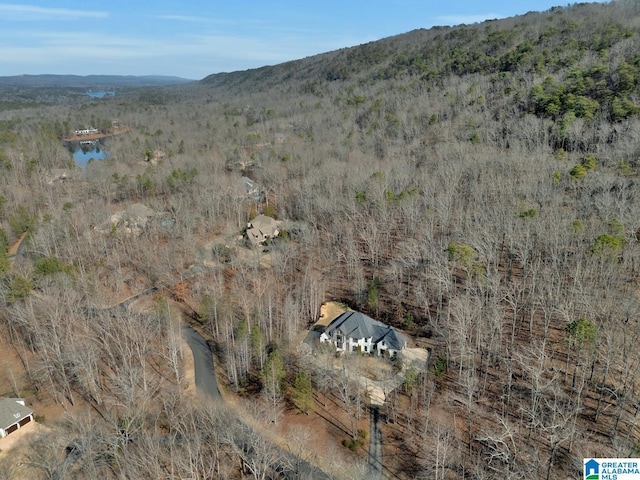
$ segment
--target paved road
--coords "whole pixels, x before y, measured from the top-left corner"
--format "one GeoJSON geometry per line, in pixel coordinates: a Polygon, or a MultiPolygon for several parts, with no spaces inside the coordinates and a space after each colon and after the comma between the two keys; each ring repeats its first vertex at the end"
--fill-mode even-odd
{"type": "Polygon", "coordinates": [[[207,394],[217,400],[222,400],[215,374],[214,367],[212,350],[204,338],[191,327],[183,323],[182,326],[182,333],[190,348],[193,354],[195,371],[195,383],[198,390],[207,394]]]}
{"type": "MultiPolygon", "coordinates": [[[[216,400],[223,401],[219,389],[215,375],[212,350],[206,340],[190,326],[182,324],[182,333],[193,353],[195,368],[195,382],[197,390],[206,393],[216,400]]],[[[273,470],[285,478],[292,480],[333,480],[330,476],[316,467],[289,452],[278,448],[281,461],[276,465],[272,465],[273,470]]],[[[235,443],[239,445],[247,445],[247,439],[251,437],[251,428],[239,419],[235,443]]]]}
{"type": "MultiPolygon", "coordinates": [[[[191,327],[183,322],[181,327],[183,336],[191,349],[194,359],[195,381],[196,389],[207,394],[217,401],[223,402],[215,375],[213,355],[211,348],[205,339],[191,327]]],[[[272,467],[275,474],[290,480],[332,480],[332,477],[323,471],[289,452],[278,448],[282,460],[272,467]]],[[[116,305],[102,309],[86,309],[88,315],[95,314],[99,311],[104,311],[126,313],[129,305],[140,298],[156,292],[168,285],[156,285],[125,300],[116,305]]],[[[246,444],[246,438],[250,435],[251,429],[238,418],[240,435],[235,440],[238,445],[246,444]]],[[[182,278],[186,278],[203,272],[200,266],[195,266],[183,273],[182,278]]]]}

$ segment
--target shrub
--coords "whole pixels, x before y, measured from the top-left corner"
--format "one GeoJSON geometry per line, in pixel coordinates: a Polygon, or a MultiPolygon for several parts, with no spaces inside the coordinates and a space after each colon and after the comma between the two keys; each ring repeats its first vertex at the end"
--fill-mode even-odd
{"type": "Polygon", "coordinates": [[[364,445],[364,441],[360,439],[344,439],[341,444],[352,451],[356,450],[364,445]]]}
{"type": "Polygon", "coordinates": [[[409,330],[413,329],[414,325],[414,319],[413,315],[409,312],[405,312],[407,313],[404,316],[403,321],[405,328],[409,330]]]}
{"type": "Polygon", "coordinates": [[[582,220],[578,219],[577,219],[572,222],[572,227],[575,233],[578,233],[583,231],[584,229],[584,224],[582,220]]]}
{"type": "Polygon", "coordinates": [[[571,346],[581,350],[585,348],[595,346],[596,336],[596,327],[594,323],[583,317],[578,320],[573,322],[572,322],[565,327],[565,330],[568,335],[571,346]]]}
{"type": "Polygon", "coordinates": [[[450,261],[457,262],[464,264],[468,264],[472,261],[475,256],[475,253],[473,249],[467,245],[455,242],[450,242],[445,252],[446,252],[450,261]]]}
{"type": "Polygon", "coordinates": [[[263,214],[268,217],[275,218],[276,218],[275,207],[271,204],[265,204],[263,208],[263,214]]]}
{"type": "Polygon", "coordinates": [[[437,377],[442,377],[447,371],[447,361],[445,356],[441,355],[430,365],[430,369],[433,374],[437,377]]]}
{"type": "Polygon", "coordinates": [[[381,283],[378,277],[374,277],[371,282],[368,289],[367,296],[367,305],[372,308],[377,308],[379,300],[379,288],[381,283]]]}
{"type": "Polygon", "coordinates": [[[572,178],[577,179],[581,179],[586,175],[587,171],[587,169],[581,164],[576,164],[569,173],[572,178]]]}
{"type": "Polygon", "coordinates": [[[587,171],[594,171],[597,165],[596,158],[593,154],[587,154],[583,159],[581,163],[581,164],[586,170],[587,171]]]}
{"type": "Polygon", "coordinates": [[[73,270],[73,266],[65,264],[55,257],[43,257],[35,260],[35,271],[36,275],[41,276],[52,275],[56,273],[71,273],[73,270]]]}
{"type": "Polygon", "coordinates": [[[10,247],[8,237],[5,232],[1,227],[0,230],[0,253],[7,253],[10,247]]]}
{"type": "Polygon", "coordinates": [[[36,217],[29,212],[25,206],[19,205],[14,213],[8,216],[9,224],[14,234],[18,236],[25,232],[31,230],[35,225],[36,221],[36,217]]]}
{"type": "Polygon", "coordinates": [[[9,270],[10,266],[10,263],[8,258],[5,252],[0,251],[0,274],[1,274],[9,270]]]}
{"type": "Polygon", "coordinates": [[[171,191],[176,191],[183,187],[191,186],[194,182],[195,178],[198,174],[198,170],[194,168],[188,170],[184,170],[180,168],[176,168],[166,179],[166,183],[171,191]]]}
{"type": "Polygon", "coordinates": [[[526,210],[520,212],[519,217],[522,218],[534,218],[536,217],[538,213],[537,209],[533,208],[526,210]]]}
{"type": "Polygon", "coordinates": [[[558,148],[554,153],[554,158],[555,158],[560,161],[565,161],[568,159],[568,155],[564,148],[558,148]]]}
{"type": "Polygon", "coordinates": [[[307,372],[302,371],[295,377],[291,397],[292,401],[296,407],[306,414],[313,411],[313,392],[311,384],[311,380],[307,372]]]}
{"type": "Polygon", "coordinates": [[[626,242],[624,238],[620,236],[609,234],[601,234],[593,243],[591,249],[591,253],[598,255],[612,255],[617,254],[618,251],[622,249],[626,242]]]}
{"type": "Polygon", "coordinates": [[[367,192],[361,191],[356,191],[355,193],[355,197],[356,203],[361,204],[365,203],[367,198],[366,193],[367,192]]]}
{"type": "Polygon", "coordinates": [[[26,277],[20,276],[16,276],[10,281],[9,289],[6,294],[6,299],[10,302],[14,302],[25,299],[28,297],[33,287],[32,280],[26,277]]]}
{"type": "Polygon", "coordinates": [[[629,162],[620,160],[622,161],[619,161],[617,167],[621,174],[625,176],[630,176],[634,174],[635,170],[629,162]]]}

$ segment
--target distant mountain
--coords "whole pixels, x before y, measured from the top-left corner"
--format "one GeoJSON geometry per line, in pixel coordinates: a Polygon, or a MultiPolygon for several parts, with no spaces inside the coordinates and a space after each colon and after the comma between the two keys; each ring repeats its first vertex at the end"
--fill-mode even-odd
{"type": "Polygon", "coordinates": [[[566,148],[567,126],[577,118],[581,121],[603,120],[617,122],[640,115],[640,32],[637,21],[640,10],[637,1],[621,0],[607,3],[578,3],[565,7],[555,7],[543,12],[529,12],[520,16],[467,25],[422,29],[349,48],[342,49],[276,65],[241,71],[208,75],[199,82],[204,85],[225,89],[231,94],[275,88],[323,97],[346,85],[351,93],[358,87],[360,94],[350,94],[348,101],[356,105],[367,101],[366,91],[445,87],[450,84],[452,92],[463,77],[470,78],[474,86],[489,84],[494,86],[487,96],[475,99],[498,115],[502,109],[516,107],[520,115],[534,114],[566,126],[559,128],[560,136],[551,143],[554,148],[566,148]]]}
{"type": "Polygon", "coordinates": [[[85,88],[108,87],[157,86],[161,86],[181,84],[192,82],[195,80],[172,76],[130,76],[108,75],[92,75],[86,76],[41,74],[43,75],[36,75],[0,76],[0,85],[39,87],[80,87],[85,88]]]}

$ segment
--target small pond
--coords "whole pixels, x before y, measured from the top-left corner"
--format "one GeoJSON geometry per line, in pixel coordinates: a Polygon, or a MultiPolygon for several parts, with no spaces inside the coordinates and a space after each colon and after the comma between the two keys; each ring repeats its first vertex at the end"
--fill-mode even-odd
{"type": "Polygon", "coordinates": [[[94,98],[115,97],[117,92],[113,91],[89,91],[84,94],[88,96],[94,98]]]}
{"type": "Polygon", "coordinates": [[[67,147],[72,154],[75,165],[83,169],[91,160],[103,160],[108,158],[108,152],[105,151],[99,141],[95,141],[86,143],[74,142],[68,142],[67,147]]]}

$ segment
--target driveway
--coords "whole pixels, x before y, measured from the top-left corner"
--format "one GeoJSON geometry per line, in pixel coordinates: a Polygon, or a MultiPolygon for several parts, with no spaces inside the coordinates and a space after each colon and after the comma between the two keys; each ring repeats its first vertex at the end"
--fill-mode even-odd
{"type": "Polygon", "coordinates": [[[217,400],[222,399],[215,375],[212,350],[204,338],[191,327],[183,323],[182,326],[182,333],[190,348],[193,354],[195,375],[195,382],[197,390],[205,393],[217,400]]]}
{"type": "Polygon", "coordinates": [[[370,405],[370,434],[369,457],[368,466],[369,464],[369,474],[368,479],[375,480],[382,478],[382,432],[380,424],[380,417],[379,406],[375,405],[370,405]]]}
{"type": "MultiPolygon", "coordinates": [[[[222,400],[215,375],[212,350],[204,338],[191,327],[183,323],[182,330],[183,335],[193,353],[194,360],[195,380],[196,387],[199,392],[204,392],[216,400],[222,400]]],[[[295,480],[331,480],[331,477],[321,470],[296,456],[275,446],[278,451],[280,459],[276,465],[272,465],[273,469],[288,479],[295,480]]],[[[248,440],[252,437],[251,428],[238,419],[238,431],[236,441],[238,445],[244,446],[248,444],[248,440]]]]}

